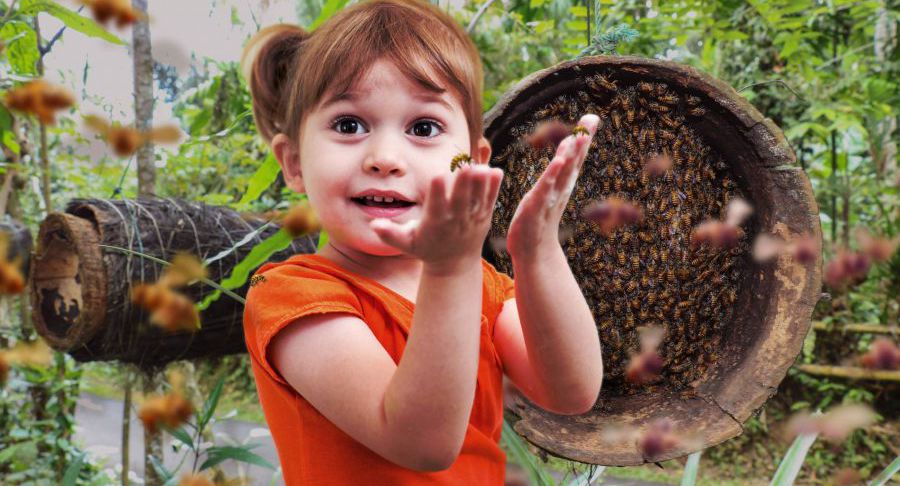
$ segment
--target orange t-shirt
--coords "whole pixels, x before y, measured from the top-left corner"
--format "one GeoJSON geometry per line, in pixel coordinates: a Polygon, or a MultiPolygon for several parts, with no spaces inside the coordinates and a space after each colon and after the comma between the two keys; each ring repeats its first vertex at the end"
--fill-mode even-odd
{"type": "Polygon", "coordinates": [[[355,274],[316,254],[299,254],[280,262],[266,263],[253,276],[263,275],[247,292],[243,326],[261,404],[278,452],[287,485],[503,485],[507,457],[499,445],[503,420],[502,389],[502,364],[492,339],[495,322],[505,300],[515,297],[513,280],[482,259],[483,279],[480,354],[474,403],[461,452],[449,469],[432,473],[417,472],[398,465],[380,456],[348,435],[328,420],[283,379],[268,360],[267,347],[276,333],[300,317],[312,314],[334,312],[352,314],[362,319],[395,362],[399,363],[407,341],[415,304],[377,281],[355,274]]]}

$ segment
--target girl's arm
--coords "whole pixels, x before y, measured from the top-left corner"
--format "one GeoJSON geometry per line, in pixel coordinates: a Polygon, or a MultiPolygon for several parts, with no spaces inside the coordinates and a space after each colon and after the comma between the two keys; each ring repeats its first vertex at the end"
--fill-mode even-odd
{"type": "Polygon", "coordinates": [[[282,377],[332,423],[359,442],[386,459],[406,468],[425,472],[445,470],[454,462],[462,446],[474,397],[478,360],[483,270],[480,259],[452,268],[435,269],[426,266],[421,279],[410,336],[399,365],[395,364],[364,322],[357,317],[334,313],[310,315],[299,319],[277,334],[270,345],[270,359],[282,377]]]}

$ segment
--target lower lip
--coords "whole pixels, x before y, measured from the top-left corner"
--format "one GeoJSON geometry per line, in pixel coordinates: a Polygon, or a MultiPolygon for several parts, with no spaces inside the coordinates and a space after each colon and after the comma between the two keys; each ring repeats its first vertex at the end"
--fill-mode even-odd
{"type": "Polygon", "coordinates": [[[391,218],[399,216],[407,212],[415,206],[400,207],[394,208],[384,208],[364,205],[354,201],[352,202],[367,214],[373,217],[380,218],[391,218]]]}

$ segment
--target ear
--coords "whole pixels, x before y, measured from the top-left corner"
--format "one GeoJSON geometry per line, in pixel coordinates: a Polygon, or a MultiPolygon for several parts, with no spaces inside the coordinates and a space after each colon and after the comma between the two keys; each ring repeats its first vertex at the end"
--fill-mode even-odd
{"type": "Polygon", "coordinates": [[[482,136],[479,140],[476,148],[476,152],[473,157],[477,163],[482,164],[488,164],[492,153],[490,144],[486,138],[482,136]]]}
{"type": "Polygon", "coordinates": [[[290,138],[283,134],[279,133],[274,136],[270,144],[274,155],[279,164],[287,186],[294,191],[298,193],[305,193],[305,188],[303,182],[298,149],[296,145],[290,138]]]}

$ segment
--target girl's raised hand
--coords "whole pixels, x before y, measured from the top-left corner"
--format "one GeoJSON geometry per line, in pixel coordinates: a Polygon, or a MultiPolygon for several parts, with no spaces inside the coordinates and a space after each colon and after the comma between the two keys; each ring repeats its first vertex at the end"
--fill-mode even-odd
{"type": "Polygon", "coordinates": [[[371,227],[384,242],[406,253],[417,257],[435,269],[450,271],[469,265],[473,261],[480,261],[483,243],[490,227],[491,218],[504,172],[497,168],[490,168],[485,164],[464,164],[460,169],[450,174],[435,177],[431,182],[421,221],[413,220],[401,225],[383,218],[371,220],[371,227]],[[452,184],[452,193],[448,197],[448,187],[452,184]]]}
{"type": "Polygon", "coordinates": [[[577,125],[586,128],[589,134],[568,135],[559,145],[554,158],[547,167],[541,177],[519,203],[511,221],[506,241],[508,252],[513,259],[524,259],[538,254],[542,248],[552,245],[559,245],[559,224],[569,198],[574,188],[593,136],[596,132],[600,120],[597,115],[590,114],[582,116],[577,125]]]}

